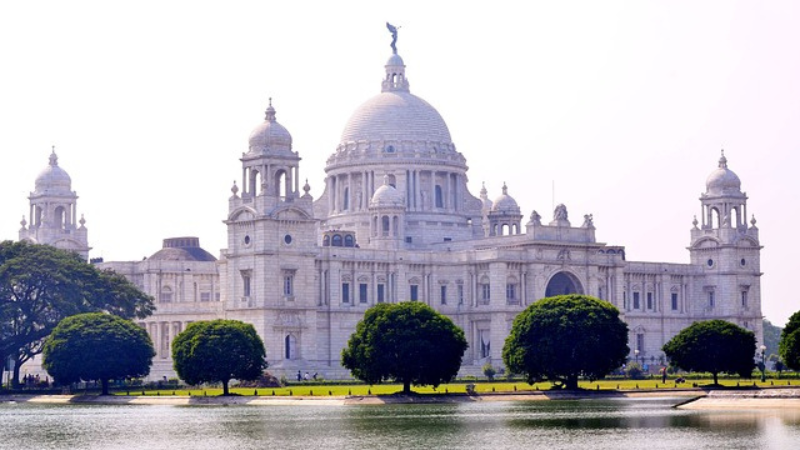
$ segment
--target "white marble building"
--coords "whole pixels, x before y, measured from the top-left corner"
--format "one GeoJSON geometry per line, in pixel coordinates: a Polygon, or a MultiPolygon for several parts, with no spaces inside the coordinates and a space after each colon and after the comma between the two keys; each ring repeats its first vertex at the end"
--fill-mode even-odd
{"type": "MultiPolygon", "coordinates": [[[[308,183],[300,187],[300,154],[292,148],[292,135],[276,121],[276,112],[270,103],[265,120],[251,134],[247,151],[242,155],[241,184],[233,184],[227,219],[228,244],[217,259],[201,249],[197,238],[165,239],[164,248],[142,261],[101,263],[125,275],[156,299],[157,313],[143,321],[158,349],[151,377],[174,376],[169,351],[171,341],[189,322],[215,318],[237,319],[253,324],[264,340],[272,373],[290,377],[299,370],[335,379],[350,376],[339,364],[341,350],[366,309],[379,302],[422,301],[452,318],[464,330],[469,343],[461,372],[477,373],[486,361],[502,368],[501,349],[515,315],[543,296],[576,292],[596,296],[617,305],[629,326],[631,355],[652,364],[663,360],[662,344],[694,321],[719,317],[754,331],[761,342],[760,245],[754,218],[747,224],[746,196],[723,155],[708,179],[689,245],[690,264],[627,262],[624,247],[597,243],[591,214],[573,225],[563,204],[547,222],[534,210],[527,222],[505,185],[501,196],[490,202],[485,187],[477,198],[468,191],[466,157],[457,151],[444,120],[431,105],[411,93],[403,59],[394,53],[386,64],[380,93],[363,103],[349,119],[335,152],[327,159],[325,189],[318,199],[311,198],[308,183]]],[[[34,222],[19,237],[45,243],[60,241],[35,234],[34,222]]],[[[62,223],[74,224],[74,192],[64,208],[62,223]]],[[[31,195],[32,212],[41,203],[39,194],[31,195]]],[[[82,226],[83,240],[76,250],[88,251],[82,226]]]]}

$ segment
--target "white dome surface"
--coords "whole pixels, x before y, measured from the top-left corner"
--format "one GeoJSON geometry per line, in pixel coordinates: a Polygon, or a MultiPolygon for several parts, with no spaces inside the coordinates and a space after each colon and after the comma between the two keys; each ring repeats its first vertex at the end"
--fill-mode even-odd
{"type": "Polygon", "coordinates": [[[708,176],[706,183],[706,193],[710,195],[737,194],[741,193],[741,182],[739,178],[734,172],[727,168],[727,160],[723,154],[719,161],[719,167],[708,176]]]}
{"type": "Polygon", "coordinates": [[[341,138],[342,143],[362,141],[395,141],[406,140],[451,143],[451,137],[448,129],[442,117],[429,103],[410,93],[401,91],[388,91],[377,95],[368,100],[357,109],[348,121],[341,138]]]}
{"type": "Polygon", "coordinates": [[[57,163],[58,159],[54,151],[50,156],[50,163],[37,177],[35,181],[35,191],[38,193],[51,192],[60,192],[71,193],[71,177],[57,163]]]}
{"type": "Polygon", "coordinates": [[[370,200],[370,207],[384,207],[388,206],[391,207],[398,206],[403,207],[405,204],[404,196],[392,186],[388,184],[384,184],[377,189],[370,200]]]}
{"type": "Polygon", "coordinates": [[[519,213],[520,209],[516,201],[512,197],[507,194],[507,187],[504,183],[502,190],[502,194],[496,198],[491,207],[491,211],[496,212],[502,212],[519,213]]]}
{"type": "Polygon", "coordinates": [[[291,151],[292,141],[291,135],[285,127],[278,123],[275,119],[275,110],[270,103],[266,115],[265,121],[256,127],[251,133],[249,139],[249,148],[250,152],[270,153],[285,152],[291,151]]]}

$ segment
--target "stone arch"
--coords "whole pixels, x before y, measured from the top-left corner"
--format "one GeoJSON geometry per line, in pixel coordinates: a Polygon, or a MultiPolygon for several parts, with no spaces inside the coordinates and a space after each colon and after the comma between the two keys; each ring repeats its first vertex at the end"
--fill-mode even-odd
{"type": "Polygon", "coordinates": [[[584,294],[584,290],[580,281],[574,274],[566,271],[559,271],[552,276],[546,285],[545,296],[548,297],[557,295],[576,294],[584,294]]]}

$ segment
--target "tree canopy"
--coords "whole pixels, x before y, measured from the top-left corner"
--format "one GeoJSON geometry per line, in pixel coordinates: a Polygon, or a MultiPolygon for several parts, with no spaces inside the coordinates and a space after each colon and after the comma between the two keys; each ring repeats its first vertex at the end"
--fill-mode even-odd
{"type": "Polygon", "coordinates": [[[43,340],[64,317],[86,312],[106,311],[125,318],[142,318],[151,314],[155,309],[152,298],[142,292],[123,277],[110,271],[101,271],[83,260],[76,254],[49,246],[20,242],[5,241],[0,244],[0,356],[11,355],[16,361],[14,384],[18,383],[20,365],[40,352],[43,340]]]}
{"type": "Polygon", "coordinates": [[[619,318],[619,311],[610,303],[590,296],[571,294],[540,299],[516,316],[503,350],[503,361],[510,372],[524,375],[530,384],[543,378],[570,389],[577,389],[579,375],[593,380],[601,378],[624,364],[628,355],[628,326],[619,318]]]}
{"type": "Polygon", "coordinates": [[[787,324],[782,331],[779,347],[779,353],[785,365],[792,370],[800,371],[800,310],[791,316],[787,324]]]}
{"type": "Polygon", "coordinates": [[[393,379],[403,383],[405,394],[411,393],[411,385],[431,385],[435,387],[454,378],[460,367],[467,344],[463,331],[448,318],[422,303],[412,301],[395,304],[379,304],[367,310],[342,352],[342,365],[350,370],[353,376],[370,384],[375,384],[385,380],[393,379]]]}
{"type": "Polygon", "coordinates": [[[756,339],[754,333],[727,321],[717,319],[706,321],[696,322],[684,329],[663,346],[663,350],[669,359],[671,364],[687,371],[709,372],[713,374],[714,384],[718,384],[718,373],[738,374],[743,377],[751,377],[755,365],[754,358],[756,350],[756,339]]]}
{"type": "Polygon", "coordinates": [[[136,378],[148,375],[155,352],[150,337],[144,329],[129,320],[105,313],[85,313],[64,318],[45,340],[43,348],[43,366],[57,383],[64,385],[82,381],[100,380],[102,384],[102,395],[108,395],[109,380],[132,377],[136,378]]]}
{"type": "Polygon", "coordinates": [[[773,324],[768,319],[763,319],[763,343],[766,347],[765,353],[768,354],[778,353],[780,339],[781,337],[782,328],[773,324]]]}
{"type": "Polygon", "coordinates": [[[174,367],[179,377],[191,385],[207,382],[221,382],[223,386],[223,395],[229,395],[228,385],[231,379],[246,380],[256,380],[267,367],[266,354],[263,342],[252,325],[240,321],[219,319],[211,321],[200,321],[189,324],[185,330],[177,335],[172,344],[172,354],[174,367]]]}

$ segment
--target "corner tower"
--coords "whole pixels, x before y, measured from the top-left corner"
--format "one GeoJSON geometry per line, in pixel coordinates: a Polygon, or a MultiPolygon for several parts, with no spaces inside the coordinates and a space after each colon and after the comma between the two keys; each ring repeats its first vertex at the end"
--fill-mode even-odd
{"type": "Polygon", "coordinates": [[[37,177],[35,183],[35,190],[29,195],[30,207],[29,224],[23,216],[19,233],[19,239],[41,244],[51,245],[58,248],[72,251],[80,255],[84,260],[88,260],[88,256],[90,248],[88,244],[88,233],[83,216],[77,219],[77,194],[71,188],[71,179],[67,172],[58,165],[58,158],[53,147],[49,160],[49,165],[37,177]]]}
{"type": "Polygon", "coordinates": [[[299,154],[292,149],[292,139],[287,129],[276,121],[276,112],[270,101],[264,121],[254,129],[249,138],[249,151],[242,155],[242,192],[234,182],[227,220],[228,248],[224,250],[220,262],[221,284],[224,288],[226,317],[252,323],[270,351],[270,367],[286,371],[311,367],[317,356],[314,335],[316,328],[315,256],[318,251],[316,240],[317,224],[313,216],[311,196],[307,185],[303,187],[305,194],[301,196],[299,186],[299,154]]]}
{"type": "Polygon", "coordinates": [[[690,252],[692,264],[703,270],[702,287],[698,290],[694,313],[700,318],[717,318],[727,320],[754,331],[759,342],[763,342],[760,282],[760,250],[759,233],[754,216],[750,221],[750,226],[746,224],[748,195],[741,191],[741,182],[738,176],[728,168],[728,163],[723,151],[717,167],[707,178],[705,193],[701,194],[701,222],[695,217],[691,234],[690,252]]]}

